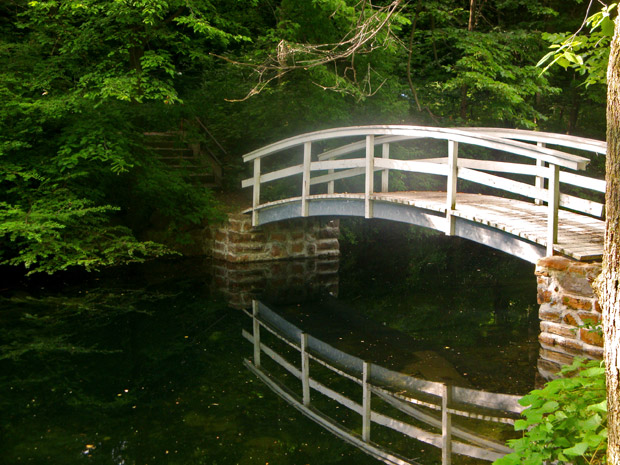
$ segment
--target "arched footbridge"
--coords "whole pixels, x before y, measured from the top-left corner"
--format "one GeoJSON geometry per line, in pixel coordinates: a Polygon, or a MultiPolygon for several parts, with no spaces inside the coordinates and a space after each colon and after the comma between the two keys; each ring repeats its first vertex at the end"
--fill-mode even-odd
{"type": "Polygon", "coordinates": [[[533,262],[544,256],[560,254],[579,260],[596,260],[602,257],[604,234],[604,203],[605,181],[586,172],[590,159],[606,152],[605,142],[571,136],[533,131],[492,128],[443,128],[416,126],[382,125],[338,128],[319,131],[288,138],[246,154],[243,161],[253,164],[253,176],[243,181],[241,186],[253,188],[252,219],[255,226],[287,219],[312,216],[377,218],[418,225],[475,241],[533,262]]]}

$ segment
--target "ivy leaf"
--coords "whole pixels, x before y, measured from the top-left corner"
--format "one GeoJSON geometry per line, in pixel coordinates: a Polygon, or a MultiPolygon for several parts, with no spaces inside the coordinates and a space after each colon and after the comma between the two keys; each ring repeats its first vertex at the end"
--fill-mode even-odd
{"type": "Polygon", "coordinates": [[[579,442],[581,443],[576,444],[572,447],[567,449],[564,449],[563,452],[565,455],[572,456],[580,456],[584,454],[588,448],[588,443],[584,442],[579,442]]]}
{"type": "Polygon", "coordinates": [[[515,421],[514,427],[515,431],[519,431],[526,430],[530,424],[528,421],[520,419],[520,420],[515,421]]]}
{"type": "Polygon", "coordinates": [[[606,413],[607,411],[607,401],[606,399],[596,404],[591,405],[587,407],[587,410],[600,413],[606,413]]]}
{"type": "Polygon", "coordinates": [[[603,20],[601,22],[601,29],[604,35],[611,37],[613,36],[614,30],[614,22],[608,17],[610,16],[605,16],[603,20]]]}

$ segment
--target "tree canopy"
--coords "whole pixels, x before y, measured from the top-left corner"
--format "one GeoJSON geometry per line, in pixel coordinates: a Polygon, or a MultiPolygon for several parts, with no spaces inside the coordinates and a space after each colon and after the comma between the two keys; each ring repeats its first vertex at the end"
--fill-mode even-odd
{"type": "Polygon", "coordinates": [[[547,52],[548,39],[578,28],[587,6],[582,2],[553,0],[423,1],[281,0],[117,0],[106,2],[91,0],[9,0],[0,4],[0,173],[0,234],[2,263],[25,267],[28,272],[54,272],[73,267],[93,269],[171,253],[168,246],[148,240],[148,230],[158,223],[174,239],[182,238],[188,224],[201,225],[218,217],[213,192],[166,167],[145,144],[144,132],[179,129],[184,119],[200,117],[226,148],[224,189],[238,189],[242,169],[240,155],[258,145],[301,132],[347,124],[394,123],[523,127],[599,136],[604,132],[604,86],[588,81],[578,68],[569,74],[553,69],[542,76],[536,65],[547,52]]]}

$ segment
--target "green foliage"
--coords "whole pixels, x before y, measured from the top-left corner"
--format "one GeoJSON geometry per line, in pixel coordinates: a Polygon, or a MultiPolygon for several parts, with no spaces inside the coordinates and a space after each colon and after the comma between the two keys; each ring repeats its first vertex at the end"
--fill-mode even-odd
{"type": "Polygon", "coordinates": [[[536,121],[545,117],[534,107],[536,92],[556,93],[557,89],[552,88],[546,79],[539,77],[527,52],[538,49],[537,38],[527,31],[495,32],[481,32],[473,31],[467,34],[460,34],[454,37],[454,48],[463,52],[455,63],[445,67],[453,75],[441,87],[446,93],[461,97],[464,88],[467,96],[469,111],[468,117],[481,122],[490,121],[503,121],[515,126],[533,128],[536,121]]]}
{"type": "Polygon", "coordinates": [[[552,2],[522,1],[506,1],[480,2],[474,14],[471,31],[469,25],[470,12],[448,1],[436,0],[432,2],[419,2],[408,14],[417,18],[416,27],[411,36],[411,81],[406,96],[413,98],[413,87],[417,95],[416,103],[420,102],[417,118],[423,117],[429,123],[503,126],[512,127],[534,127],[546,118],[540,106],[540,95],[555,95],[559,90],[535,68],[536,61],[544,46],[540,31],[541,27],[549,28],[549,19],[559,15],[552,2]]]}
{"type": "Polygon", "coordinates": [[[611,17],[617,3],[606,5],[598,12],[586,18],[584,24],[580,30],[574,33],[544,33],[542,38],[551,43],[550,48],[553,49],[538,62],[537,66],[544,66],[543,73],[556,64],[565,69],[571,68],[576,70],[580,75],[585,75],[585,85],[587,86],[598,83],[605,83],[609,53],[609,45],[614,32],[614,23],[611,17]],[[584,26],[589,29],[589,34],[582,34],[581,30],[584,26]]]}
{"type": "MultiPolygon", "coordinates": [[[[169,170],[144,149],[141,132],[149,129],[140,115],[144,102],[153,102],[161,107],[180,102],[186,74],[195,73],[202,65],[204,47],[219,47],[245,39],[235,29],[234,22],[220,21],[211,2],[197,2],[189,9],[183,1],[164,1],[160,0],[101,2],[91,0],[62,2],[18,0],[0,8],[9,21],[0,22],[0,62],[2,66],[0,120],[0,263],[25,266],[28,271],[52,273],[74,267],[91,270],[106,266],[133,262],[172,253],[166,246],[137,238],[150,224],[152,215],[165,216],[171,236],[186,224],[198,224],[214,216],[214,204],[211,193],[169,170]]],[[[175,129],[176,121],[168,121],[168,129],[175,129]]]]}
{"type": "MultiPolygon", "coordinates": [[[[0,263],[14,265],[24,265],[30,274],[37,272],[44,272],[49,274],[75,266],[91,271],[107,266],[137,262],[141,262],[146,259],[173,253],[164,246],[149,241],[139,242],[128,228],[118,225],[110,225],[106,214],[115,209],[110,206],[95,206],[87,200],[81,199],[62,200],[57,197],[46,196],[31,204],[27,211],[23,206],[0,203],[0,236],[8,237],[17,249],[15,253],[9,253],[0,263]]],[[[62,191],[54,193],[62,195],[62,191]]]]}
{"type": "Polygon", "coordinates": [[[535,390],[521,399],[520,404],[528,407],[523,413],[524,419],[518,420],[515,424],[516,431],[524,431],[523,437],[508,442],[515,452],[495,461],[493,465],[513,465],[517,464],[532,465],[547,463],[558,463],[589,464],[606,463],[607,435],[607,412],[605,382],[605,370],[600,361],[590,361],[576,360],[572,365],[564,367],[562,371],[563,377],[548,382],[542,390],[535,390]]]}

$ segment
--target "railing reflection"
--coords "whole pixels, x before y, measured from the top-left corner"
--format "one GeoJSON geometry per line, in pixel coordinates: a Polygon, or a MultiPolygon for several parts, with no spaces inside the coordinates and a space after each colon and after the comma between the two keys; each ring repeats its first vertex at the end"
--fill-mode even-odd
{"type": "MultiPolygon", "coordinates": [[[[332,433],[385,463],[402,465],[416,463],[393,449],[395,441],[388,441],[389,447],[370,438],[377,425],[397,434],[398,442],[412,438],[441,449],[443,465],[451,464],[452,453],[488,461],[495,460],[512,451],[502,443],[464,426],[463,422],[484,423],[483,430],[488,430],[488,424],[512,425],[524,408],[518,404],[518,396],[486,392],[416,378],[370,363],[341,351],[304,332],[258,301],[252,301],[252,332],[243,330],[242,335],[253,344],[253,359],[243,361],[247,367],[278,395],[305,415],[332,433]],[[361,429],[343,426],[343,419],[335,420],[323,409],[319,410],[325,398],[361,416],[361,429]],[[359,387],[351,389],[350,381],[359,387]],[[314,392],[321,394],[315,398],[314,392]]],[[[381,430],[378,436],[386,437],[381,430]]],[[[352,423],[359,425],[359,418],[352,423]]]]}

